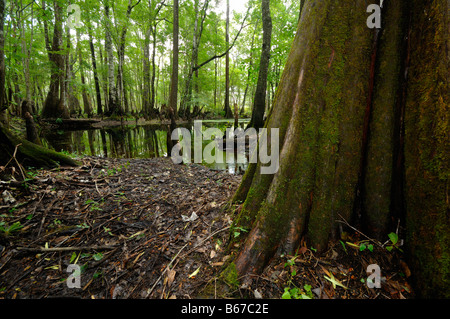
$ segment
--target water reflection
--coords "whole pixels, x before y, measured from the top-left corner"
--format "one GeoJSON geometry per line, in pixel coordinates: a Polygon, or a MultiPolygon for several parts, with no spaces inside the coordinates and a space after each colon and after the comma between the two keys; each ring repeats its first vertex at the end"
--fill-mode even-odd
{"type": "MultiPolygon", "coordinates": [[[[164,125],[148,125],[146,126],[133,126],[74,131],[60,130],[45,132],[41,138],[44,145],[55,150],[83,155],[117,158],[154,158],[167,156],[167,145],[168,127],[164,125]]],[[[247,169],[248,163],[248,156],[247,152],[238,152],[235,150],[228,151],[220,150],[218,155],[222,158],[221,163],[208,163],[203,159],[203,165],[219,170],[226,170],[232,174],[238,174],[242,173],[247,169]]],[[[234,130],[233,121],[220,120],[218,121],[203,121],[203,128],[217,127],[224,133],[228,127],[234,130]]],[[[193,124],[180,126],[188,129],[193,136],[193,124]]],[[[203,139],[203,149],[213,140],[203,139]]],[[[246,120],[241,120],[239,125],[243,128],[248,121],[246,120]]],[[[193,157],[190,162],[195,162],[193,157]]]]}

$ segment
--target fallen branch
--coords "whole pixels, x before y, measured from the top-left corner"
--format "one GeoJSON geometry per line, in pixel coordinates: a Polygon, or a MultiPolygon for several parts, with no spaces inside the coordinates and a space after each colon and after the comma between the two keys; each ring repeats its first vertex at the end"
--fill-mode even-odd
{"type": "Polygon", "coordinates": [[[84,246],[62,247],[17,247],[17,250],[21,251],[34,252],[56,252],[73,251],[94,250],[106,250],[113,249],[117,248],[117,245],[101,245],[97,246],[84,246]]]}

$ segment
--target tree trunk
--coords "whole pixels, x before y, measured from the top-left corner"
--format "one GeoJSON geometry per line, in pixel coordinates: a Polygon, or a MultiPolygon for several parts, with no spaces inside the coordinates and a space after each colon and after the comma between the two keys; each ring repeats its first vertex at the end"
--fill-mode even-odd
{"type": "Polygon", "coordinates": [[[99,80],[97,71],[97,67],[95,53],[95,49],[94,49],[92,33],[91,28],[89,22],[88,24],[88,28],[89,42],[91,54],[92,66],[94,78],[96,94],[97,108],[97,115],[99,115],[103,114],[102,104],[101,100],[101,96],[99,80]]]}
{"type": "Polygon", "coordinates": [[[45,167],[50,168],[57,167],[61,165],[75,166],[79,165],[76,161],[69,157],[38,145],[23,139],[19,138],[11,133],[0,124],[0,143],[2,151],[0,154],[0,165],[5,165],[13,156],[17,145],[18,146],[16,155],[16,159],[23,165],[34,167],[45,167]]]}
{"type": "Polygon", "coordinates": [[[152,28],[149,24],[149,26],[145,33],[143,52],[143,89],[142,96],[143,104],[142,109],[144,114],[147,119],[150,118],[150,81],[151,83],[150,74],[150,36],[152,28]]]}
{"type": "MultiPolygon", "coordinates": [[[[156,74],[156,51],[157,29],[157,24],[155,21],[153,28],[153,35],[152,33],[153,39],[152,57],[151,60],[152,68],[152,72],[150,84],[150,89],[151,93],[150,98],[150,112],[152,117],[154,116],[156,112],[155,108],[156,100],[156,92],[155,88],[156,74]]],[[[156,86],[157,88],[157,84],[156,82],[156,86]]]]}
{"type": "Polygon", "coordinates": [[[272,256],[283,253],[294,254],[304,236],[309,245],[323,252],[330,240],[338,239],[339,231],[336,221],[341,217],[362,227],[377,238],[387,238],[387,233],[394,230],[390,224],[391,218],[401,218],[403,214],[394,203],[404,183],[406,217],[407,245],[418,294],[427,297],[449,297],[449,274],[450,270],[448,184],[449,169],[448,98],[449,42],[448,38],[449,20],[448,2],[441,0],[424,3],[418,0],[411,5],[400,2],[388,2],[383,8],[383,29],[373,30],[366,27],[366,2],[306,1],[295,39],[276,94],[272,111],[266,124],[266,128],[279,128],[280,144],[279,170],[273,175],[260,174],[261,163],[250,165],[232,201],[244,203],[232,226],[250,230],[239,252],[225,272],[235,271],[238,277],[260,273],[272,256]],[[405,152],[405,180],[402,173],[403,144],[405,152]]]}
{"type": "Polygon", "coordinates": [[[179,35],[179,7],[178,0],[173,0],[173,34],[172,67],[171,84],[170,88],[169,101],[169,109],[172,109],[175,118],[178,117],[177,103],[178,99],[178,77],[179,55],[179,39],[178,41],[179,35]]]}
{"type": "Polygon", "coordinates": [[[43,107],[42,114],[42,118],[70,118],[66,103],[62,102],[60,97],[64,97],[64,90],[65,84],[63,80],[65,75],[65,61],[61,46],[62,46],[63,33],[62,24],[62,9],[58,3],[58,1],[54,1],[54,10],[55,20],[52,44],[51,48],[48,38],[47,23],[44,22],[46,46],[50,62],[51,62],[51,74],[49,90],[43,107]]]}
{"type": "MultiPolygon", "coordinates": [[[[31,30],[31,34],[30,45],[28,48],[27,43],[25,36],[25,20],[20,16],[23,14],[23,10],[18,11],[18,12],[18,20],[23,22],[20,22],[21,36],[22,58],[22,62],[24,69],[24,77],[25,81],[26,95],[25,99],[26,103],[25,104],[22,102],[22,117],[25,118],[27,112],[33,115],[32,104],[31,90],[30,71],[30,64],[31,50],[33,39],[33,29],[31,30]],[[25,105],[25,110],[23,107],[25,105]]],[[[31,19],[33,19],[33,9],[31,15],[31,19]]],[[[33,6],[30,7],[33,8],[33,6]]]]}
{"type": "MultiPolygon", "coordinates": [[[[229,90],[230,92],[230,64],[229,49],[226,53],[226,67],[225,91],[225,99],[224,106],[225,118],[232,118],[233,114],[230,105],[229,90]]],[[[226,46],[228,49],[229,45],[229,36],[230,14],[230,7],[229,0],[227,0],[226,22],[226,46]]]]}
{"type": "Polygon", "coordinates": [[[259,72],[257,85],[253,103],[252,117],[248,127],[253,127],[257,129],[264,127],[264,117],[266,102],[267,80],[270,58],[271,47],[272,25],[270,9],[270,0],[262,0],[261,9],[262,13],[263,35],[263,40],[259,72]]]}
{"type": "Polygon", "coordinates": [[[450,298],[450,254],[449,181],[450,171],[449,98],[450,42],[449,38],[450,18],[450,3],[444,0],[428,1],[415,1],[407,5],[412,12],[409,37],[410,65],[407,73],[408,77],[407,97],[404,113],[405,118],[404,133],[405,143],[404,148],[406,217],[407,241],[416,289],[420,297],[437,298],[450,298]]]}
{"type": "Polygon", "coordinates": [[[83,105],[84,113],[89,117],[87,118],[91,118],[93,114],[92,106],[87,92],[85,78],[84,70],[84,66],[81,47],[80,34],[79,28],[76,29],[77,44],[77,48],[79,64],[80,72],[80,78],[82,86],[81,90],[83,102],[83,105]]]}
{"type": "Polygon", "coordinates": [[[118,97],[115,82],[114,60],[112,42],[112,38],[111,34],[112,26],[109,13],[109,5],[108,0],[105,5],[105,16],[106,20],[105,39],[105,49],[108,63],[107,64],[108,76],[107,74],[108,82],[108,87],[109,91],[108,96],[108,115],[120,115],[121,113],[120,105],[118,101],[118,97]]]}
{"type": "Polygon", "coordinates": [[[238,273],[259,272],[278,249],[291,253],[295,252],[303,233],[307,234],[312,246],[319,250],[325,249],[331,235],[336,235],[335,221],[339,212],[348,221],[352,215],[355,192],[358,180],[362,135],[355,133],[363,131],[365,105],[367,96],[371,58],[365,52],[371,52],[373,32],[366,27],[365,3],[339,3],[328,1],[311,1],[304,4],[306,12],[303,16],[274,101],[273,111],[268,122],[268,128],[280,128],[280,170],[274,175],[263,175],[259,174],[260,166],[251,165],[240,188],[235,196],[235,200],[246,200],[236,222],[246,228],[253,226],[244,247],[236,260],[238,273]]]}
{"type": "Polygon", "coordinates": [[[4,35],[4,26],[6,6],[6,2],[2,0],[0,3],[0,125],[5,125],[6,127],[9,123],[7,116],[7,112],[6,112],[8,105],[6,102],[6,92],[5,88],[6,78],[5,62],[4,49],[4,44],[5,40],[4,35]]]}

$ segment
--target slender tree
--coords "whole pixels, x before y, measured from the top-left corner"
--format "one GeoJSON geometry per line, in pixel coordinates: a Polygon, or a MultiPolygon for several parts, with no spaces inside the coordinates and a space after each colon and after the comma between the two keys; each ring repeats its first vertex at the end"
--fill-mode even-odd
{"type": "Polygon", "coordinates": [[[178,0],[173,0],[173,37],[172,60],[172,69],[170,85],[169,102],[168,106],[171,111],[176,118],[178,115],[178,111],[177,107],[178,101],[178,78],[179,56],[179,5],[178,0]]]}
{"type": "Polygon", "coordinates": [[[112,38],[112,24],[110,16],[110,9],[109,0],[107,0],[104,7],[105,11],[106,26],[105,31],[105,48],[107,59],[107,64],[108,76],[107,74],[108,82],[108,115],[122,115],[123,111],[122,112],[121,106],[118,100],[118,95],[117,88],[115,82],[115,67],[113,51],[112,38]]]}
{"type": "Polygon", "coordinates": [[[91,56],[92,67],[95,85],[96,98],[97,104],[97,114],[99,115],[103,114],[102,102],[101,95],[99,80],[98,76],[97,65],[93,40],[92,32],[90,24],[90,20],[88,23],[88,28],[89,44],[90,48],[91,56]]]}
{"type": "MultiPolygon", "coordinates": [[[[224,107],[225,117],[228,118],[232,118],[233,114],[230,105],[230,96],[229,98],[230,92],[230,60],[229,51],[228,49],[226,53],[225,74],[225,96],[224,107]]],[[[226,19],[226,47],[229,47],[229,39],[230,19],[230,5],[229,0],[227,0],[226,19]]]]}
{"type": "Polygon", "coordinates": [[[261,0],[261,7],[263,30],[263,39],[260,63],[258,80],[254,98],[252,113],[252,117],[248,127],[261,128],[264,126],[264,116],[266,103],[267,81],[271,50],[272,26],[272,22],[270,10],[270,0],[261,0]]]}

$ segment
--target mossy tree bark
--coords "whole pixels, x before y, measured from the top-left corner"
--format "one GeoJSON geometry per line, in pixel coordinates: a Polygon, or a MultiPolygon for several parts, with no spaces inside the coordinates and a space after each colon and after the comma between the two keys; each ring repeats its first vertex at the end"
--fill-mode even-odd
{"type": "Polygon", "coordinates": [[[298,29],[275,99],[272,113],[266,126],[280,129],[280,170],[274,175],[260,175],[260,164],[251,166],[244,177],[244,181],[235,196],[234,200],[246,200],[236,222],[239,226],[251,229],[243,248],[235,260],[236,268],[240,274],[259,272],[278,249],[291,253],[296,249],[303,233],[307,233],[312,245],[318,249],[325,249],[331,234],[335,234],[334,222],[338,213],[349,220],[352,214],[356,187],[358,182],[365,109],[367,103],[369,75],[373,37],[373,31],[366,27],[366,5],[362,2],[310,1],[305,3],[298,29]]]}
{"type": "Polygon", "coordinates": [[[251,120],[247,127],[253,127],[257,129],[264,127],[264,116],[266,105],[266,101],[267,81],[269,66],[271,51],[272,27],[272,22],[270,8],[270,0],[261,0],[261,6],[263,29],[263,41],[260,62],[258,79],[253,104],[251,120]]]}
{"type": "Polygon", "coordinates": [[[63,37],[62,20],[62,13],[63,11],[58,1],[54,1],[54,13],[55,17],[53,37],[51,47],[48,32],[47,21],[44,18],[44,26],[46,47],[51,65],[51,74],[49,90],[43,106],[42,115],[43,118],[69,118],[70,116],[64,97],[65,95],[65,85],[64,81],[65,75],[64,71],[65,67],[64,55],[62,53],[62,41],[63,37]]]}
{"type": "Polygon", "coordinates": [[[41,146],[20,138],[11,133],[9,130],[5,129],[0,122],[0,144],[2,151],[0,154],[0,165],[5,165],[13,156],[16,149],[16,146],[20,144],[17,148],[16,158],[22,165],[34,167],[40,167],[51,168],[61,166],[59,165],[76,166],[80,165],[76,161],[69,157],[41,146]]]}
{"type": "Polygon", "coordinates": [[[412,11],[410,34],[410,60],[408,88],[405,112],[405,187],[407,234],[407,243],[409,247],[411,261],[418,293],[425,297],[433,297],[450,298],[450,208],[449,203],[450,147],[449,120],[450,116],[449,101],[450,39],[450,2],[443,0],[434,1],[413,1],[410,6],[412,11]]]}
{"type": "Polygon", "coordinates": [[[449,279],[448,156],[449,152],[448,105],[448,3],[443,0],[430,1],[412,6],[400,1],[385,3],[383,10],[383,29],[373,31],[366,26],[368,2],[344,2],[331,0],[305,1],[295,39],[276,94],[272,111],[266,124],[267,128],[279,128],[280,144],[280,167],[275,175],[260,175],[261,163],[250,165],[233,199],[233,203],[243,203],[233,225],[250,230],[230,267],[236,270],[238,276],[261,272],[269,260],[278,253],[294,254],[302,238],[306,237],[312,247],[323,251],[331,239],[338,238],[339,230],[336,220],[341,216],[348,221],[356,223],[377,238],[387,238],[387,233],[392,230],[390,220],[404,216],[401,200],[394,197],[405,195],[408,235],[407,244],[415,261],[413,269],[420,280],[439,296],[444,294],[438,288],[448,287],[449,279]],[[405,138],[405,173],[403,165],[403,147],[405,138]],[[430,46],[436,49],[431,55],[430,46]]]}

